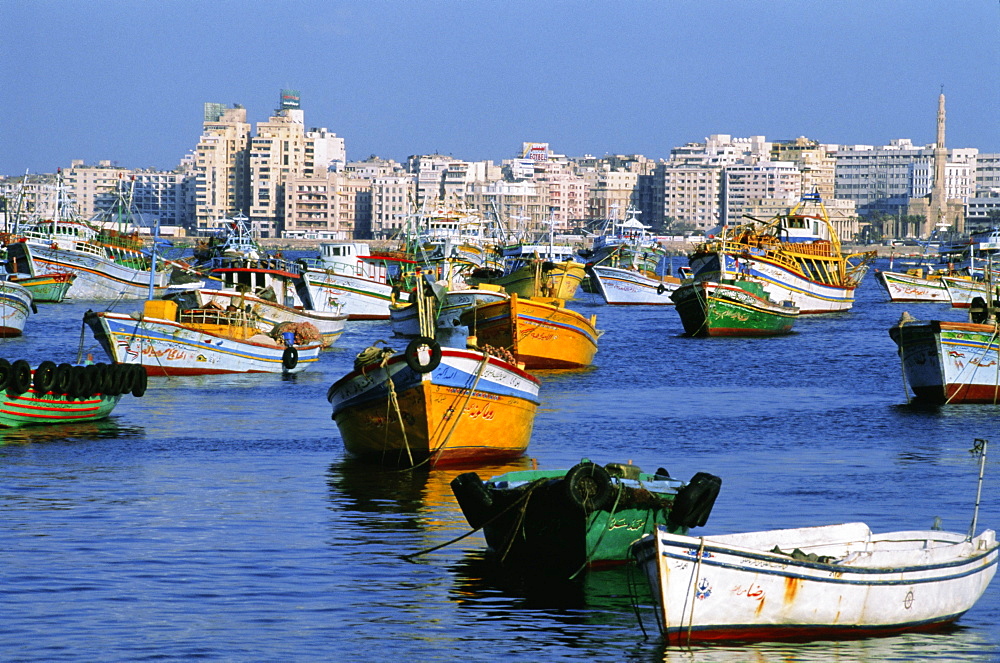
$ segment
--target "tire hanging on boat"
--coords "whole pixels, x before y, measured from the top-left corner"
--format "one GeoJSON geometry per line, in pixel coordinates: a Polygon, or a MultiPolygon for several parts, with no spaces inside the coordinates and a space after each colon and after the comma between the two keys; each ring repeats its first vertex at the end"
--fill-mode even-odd
{"type": "Polygon", "coordinates": [[[34,372],[33,381],[33,389],[37,395],[44,395],[53,390],[55,383],[55,374],[57,366],[54,362],[47,360],[40,363],[34,372]]]}
{"type": "Polygon", "coordinates": [[[6,358],[0,358],[0,391],[6,389],[11,373],[11,364],[6,358]]]}
{"type": "Polygon", "coordinates": [[[282,357],[282,365],[285,370],[291,370],[298,364],[298,350],[293,346],[287,346],[284,351],[282,357]]]}
{"type": "Polygon", "coordinates": [[[713,507],[720,490],[722,481],[720,477],[704,472],[699,472],[684,486],[680,489],[674,500],[668,519],[670,524],[683,526],[689,528],[704,526],[713,507]]]}
{"type": "Polygon", "coordinates": [[[14,362],[11,366],[11,371],[7,386],[8,393],[21,394],[28,390],[31,386],[31,370],[30,366],[26,360],[20,359],[14,362]]]}
{"type": "Polygon", "coordinates": [[[417,373],[426,373],[432,371],[440,364],[442,356],[442,351],[439,343],[434,339],[424,336],[419,336],[410,341],[404,353],[404,356],[407,366],[417,373]],[[421,349],[426,348],[429,352],[429,356],[425,364],[423,363],[421,349]]]}
{"type": "Polygon", "coordinates": [[[68,363],[61,363],[56,367],[54,375],[54,383],[52,391],[59,394],[68,395],[72,395],[72,376],[73,366],[68,363]]]}
{"type": "Polygon", "coordinates": [[[116,364],[118,367],[120,375],[119,382],[119,394],[124,394],[132,392],[134,381],[134,375],[133,364],[116,364]]]}
{"type": "Polygon", "coordinates": [[[661,283],[657,286],[656,292],[657,290],[657,294],[662,295],[666,290],[665,286],[661,283]]]}
{"type": "Polygon", "coordinates": [[[146,391],[147,385],[147,375],[146,370],[142,365],[134,364],[133,375],[132,388],[131,392],[134,397],[142,397],[146,391]]]}
{"type": "Polygon", "coordinates": [[[492,517],[493,507],[492,499],[482,480],[476,472],[467,472],[457,476],[449,483],[467,521],[473,529],[478,529],[492,517]]]}
{"type": "Polygon", "coordinates": [[[985,300],[981,297],[976,296],[970,301],[970,322],[977,324],[983,324],[987,322],[989,317],[989,311],[985,300]]]}
{"type": "Polygon", "coordinates": [[[81,366],[77,365],[72,367],[71,382],[71,390],[70,395],[74,398],[83,399],[90,396],[91,390],[91,381],[89,373],[86,366],[81,366]]]}
{"type": "Polygon", "coordinates": [[[568,498],[586,513],[602,509],[610,499],[614,490],[609,473],[601,466],[591,462],[586,462],[575,465],[565,475],[563,480],[568,498]]]}
{"type": "Polygon", "coordinates": [[[102,363],[88,365],[86,368],[89,374],[91,391],[94,394],[102,394],[106,393],[107,366],[102,363]]]}

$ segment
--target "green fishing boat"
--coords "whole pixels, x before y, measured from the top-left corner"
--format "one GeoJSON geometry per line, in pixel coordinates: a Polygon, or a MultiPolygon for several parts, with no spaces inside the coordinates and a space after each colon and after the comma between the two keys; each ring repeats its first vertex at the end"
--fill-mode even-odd
{"type": "Polygon", "coordinates": [[[790,302],[773,302],[759,282],[745,279],[726,279],[719,281],[700,280],[684,284],[671,295],[681,319],[686,334],[690,336],[770,336],[790,333],[800,310],[790,302]]]}
{"type": "Polygon", "coordinates": [[[39,275],[26,275],[20,274],[10,276],[9,280],[23,286],[32,294],[34,302],[58,303],[63,301],[67,292],[72,285],[76,277],[76,273],[67,272],[63,273],[51,273],[39,275]]]}
{"type": "Polygon", "coordinates": [[[142,397],[146,388],[146,372],[140,367],[133,365],[99,363],[87,365],[56,364],[51,361],[43,361],[33,370],[23,358],[13,362],[0,358],[0,428],[14,428],[28,425],[57,424],[98,420],[108,417],[125,393],[142,397]]]}
{"type": "Polygon", "coordinates": [[[636,465],[613,463],[602,467],[586,459],[569,470],[531,470],[510,472],[484,481],[473,471],[459,475],[450,484],[470,527],[482,528],[489,548],[501,564],[570,578],[587,568],[598,568],[628,563],[630,544],[665,522],[670,532],[682,533],[705,524],[719,491],[722,479],[706,473],[698,473],[687,483],[671,478],[664,468],[653,474],[645,473],[636,465]]]}

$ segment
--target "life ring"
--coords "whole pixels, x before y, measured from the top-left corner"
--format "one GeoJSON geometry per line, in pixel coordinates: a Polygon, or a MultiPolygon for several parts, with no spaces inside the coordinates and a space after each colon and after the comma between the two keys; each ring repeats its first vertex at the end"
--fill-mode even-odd
{"type": "Polygon", "coordinates": [[[416,373],[426,373],[435,369],[441,363],[442,353],[440,345],[436,340],[425,336],[417,336],[407,346],[404,355],[407,366],[416,373]]]}
{"type": "Polygon", "coordinates": [[[55,374],[57,366],[54,362],[46,360],[40,363],[34,372],[33,381],[33,389],[37,395],[44,395],[53,390],[55,383],[55,374]]]}
{"type": "Polygon", "coordinates": [[[601,466],[591,462],[583,462],[572,467],[563,478],[568,499],[586,513],[602,509],[610,499],[614,490],[609,473],[601,466]]]}
{"type": "Polygon", "coordinates": [[[133,376],[131,394],[135,397],[142,397],[146,391],[147,385],[147,373],[145,367],[139,364],[132,364],[132,378],[133,376]]]}
{"type": "Polygon", "coordinates": [[[296,347],[292,346],[287,346],[284,350],[282,357],[282,365],[285,370],[291,370],[296,367],[298,360],[298,351],[296,347]]]}
{"type": "Polygon", "coordinates": [[[11,364],[6,358],[0,358],[0,391],[6,388],[8,382],[11,374],[11,364]]]}
{"type": "Polygon", "coordinates": [[[690,528],[702,526],[706,523],[720,490],[722,479],[709,473],[699,472],[684,486],[680,489],[674,500],[668,519],[670,524],[690,528]]]}
{"type": "Polygon", "coordinates": [[[7,386],[8,391],[15,394],[22,394],[30,388],[31,384],[31,370],[30,365],[25,359],[19,359],[12,363],[7,386]]]}
{"type": "Polygon", "coordinates": [[[666,290],[665,286],[661,283],[657,286],[656,290],[658,295],[662,295],[666,290]]]}
{"type": "Polygon", "coordinates": [[[73,366],[68,363],[61,363],[56,368],[54,375],[54,380],[53,391],[59,394],[68,395],[72,395],[72,372],[73,366]]]}

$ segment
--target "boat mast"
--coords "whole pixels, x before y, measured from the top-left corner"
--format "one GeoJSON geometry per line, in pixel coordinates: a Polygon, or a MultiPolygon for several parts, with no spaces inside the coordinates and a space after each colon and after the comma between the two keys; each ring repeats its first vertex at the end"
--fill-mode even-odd
{"type": "Polygon", "coordinates": [[[977,492],[973,517],[967,540],[971,540],[974,537],[978,519],[978,514],[980,503],[982,486],[988,441],[984,439],[978,438],[974,440],[974,448],[969,451],[975,455],[979,455],[979,470],[977,492]]]}

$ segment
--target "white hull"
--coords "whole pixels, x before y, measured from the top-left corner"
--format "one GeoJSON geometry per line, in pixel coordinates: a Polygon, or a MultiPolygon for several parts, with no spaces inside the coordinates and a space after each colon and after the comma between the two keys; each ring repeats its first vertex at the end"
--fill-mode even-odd
{"type": "Polygon", "coordinates": [[[877,277],[892,302],[950,302],[948,290],[941,278],[925,278],[897,272],[879,271],[877,277]]]}
{"type": "Polygon", "coordinates": [[[325,313],[284,306],[267,300],[229,290],[197,289],[199,303],[203,306],[212,303],[224,309],[231,304],[237,305],[242,301],[244,306],[249,305],[252,311],[264,321],[272,326],[283,323],[310,323],[316,327],[323,339],[323,345],[328,348],[343,334],[346,316],[338,313],[325,313]]]}
{"type": "Polygon", "coordinates": [[[21,336],[32,306],[33,297],[28,289],[18,284],[7,281],[0,281],[0,337],[21,336]]]}
{"type": "Polygon", "coordinates": [[[317,311],[331,311],[342,305],[341,312],[351,320],[364,319],[389,319],[390,315],[389,311],[392,292],[392,288],[387,283],[364,278],[328,273],[323,271],[310,269],[302,274],[311,299],[317,311]]]}
{"type": "Polygon", "coordinates": [[[173,321],[153,318],[135,319],[128,315],[112,313],[98,313],[89,318],[85,317],[105,351],[115,363],[142,364],[149,375],[189,375],[262,372],[271,373],[299,373],[318,360],[320,345],[297,346],[297,361],[293,367],[287,369],[283,364],[286,348],[261,335],[249,340],[240,340],[192,329],[173,321]]]}
{"type": "Polygon", "coordinates": [[[957,308],[970,308],[972,300],[976,297],[981,297],[986,299],[987,287],[986,283],[982,281],[976,281],[954,277],[942,277],[949,296],[952,307],[957,308]]]}
{"type": "MultiPolygon", "coordinates": [[[[808,279],[770,260],[744,255],[726,255],[726,272],[729,277],[737,275],[754,277],[761,282],[772,301],[784,302],[789,301],[804,314],[830,313],[850,310],[853,306],[856,286],[835,286],[808,279]]],[[[719,280],[720,272],[717,257],[724,254],[713,253],[691,262],[695,280],[719,280]]]]}
{"type": "MultiPolygon", "coordinates": [[[[58,248],[29,242],[35,273],[74,273],[77,277],[67,292],[66,297],[81,299],[145,299],[149,296],[150,271],[127,267],[107,258],[87,252],[58,248]]],[[[167,272],[156,272],[154,279],[154,296],[161,296],[166,289],[167,272]]]]}
{"type": "Polygon", "coordinates": [[[681,644],[696,640],[735,640],[818,639],[841,636],[876,635],[931,628],[955,621],[976,603],[997,570],[997,543],[992,529],[969,541],[961,534],[937,531],[922,531],[873,534],[863,522],[840,525],[707,537],[671,535],[661,526],[633,549],[650,582],[668,643],[681,644]],[[811,560],[791,556],[795,549],[822,557],[811,560]]]}
{"type": "Polygon", "coordinates": [[[680,280],[666,281],[650,278],[637,271],[599,265],[593,265],[590,270],[591,278],[598,293],[608,305],[674,305],[670,296],[680,285],[680,280]]]}

